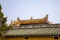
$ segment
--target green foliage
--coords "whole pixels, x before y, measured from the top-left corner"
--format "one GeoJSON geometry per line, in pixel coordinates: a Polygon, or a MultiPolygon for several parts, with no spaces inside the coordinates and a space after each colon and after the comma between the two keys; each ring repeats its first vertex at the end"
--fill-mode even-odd
{"type": "Polygon", "coordinates": [[[6,29],[6,25],[7,17],[4,17],[4,15],[1,10],[2,10],[1,3],[0,6],[0,24],[1,22],[0,27],[0,39],[3,33],[4,33],[6,29]]]}
{"type": "Polygon", "coordinates": [[[7,17],[4,17],[4,15],[1,10],[2,10],[1,4],[0,6],[0,19],[2,22],[2,24],[6,23],[7,19],[7,17]]]}
{"type": "Polygon", "coordinates": [[[4,17],[2,23],[2,24],[6,23],[7,19],[7,17],[4,17]]]}
{"type": "Polygon", "coordinates": [[[0,3],[0,5],[0,11],[2,8],[0,3]]]}

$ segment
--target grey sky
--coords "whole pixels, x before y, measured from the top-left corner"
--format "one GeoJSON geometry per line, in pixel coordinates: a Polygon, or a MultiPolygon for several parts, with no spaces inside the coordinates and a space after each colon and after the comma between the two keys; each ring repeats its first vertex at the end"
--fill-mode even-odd
{"type": "Polygon", "coordinates": [[[23,20],[24,19],[30,19],[30,17],[33,17],[34,19],[41,18],[47,15],[46,14],[50,15],[49,16],[49,19],[48,17],[49,21],[50,21],[54,23],[60,23],[60,0],[0,0],[0,4],[1,4],[3,9],[2,10],[6,17],[7,16],[8,17],[8,21],[6,22],[10,23],[10,20],[16,20],[17,17],[21,17],[19,18],[23,20]]]}

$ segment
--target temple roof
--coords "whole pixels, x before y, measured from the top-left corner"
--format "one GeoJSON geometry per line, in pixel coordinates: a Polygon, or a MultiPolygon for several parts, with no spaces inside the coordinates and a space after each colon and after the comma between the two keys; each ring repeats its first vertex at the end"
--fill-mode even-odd
{"type": "Polygon", "coordinates": [[[60,35],[60,27],[55,27],[51,28],[42,28],[30,29],[19,29],[13,30],[15,29],[9,30],[3,35],[8,36],[19,36],[30,35],[28,36],[35,35],[60,35]]]}
{"type": "Polygon", "coordinates": [[[27,20],[22,20],[18,18],[16,19],[18,20],[13,23],[12,21],[12,24],[29,24],[40,23],[48,23],[48,16],[47,14],[44,18],[38,19],[33,19],[31,16],[31,19],[27,20]]]}
{"type": "Polygon", "coordinates": [[[20,24],[27,24],[38,23],[43,23],[47,22],[48,18],[47,14],[46,17],[39,19],[33,19],[32,16],[30,20],[22,20],[21,19],[20,24]]]}

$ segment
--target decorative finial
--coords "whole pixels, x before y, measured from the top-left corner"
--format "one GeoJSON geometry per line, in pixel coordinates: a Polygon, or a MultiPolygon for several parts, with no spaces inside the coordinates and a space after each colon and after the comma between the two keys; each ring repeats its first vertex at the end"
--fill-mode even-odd
{"type": "Polygon", "coordinates": [[[31,21],[33,18],[34,17],[31,17],[31,21]]]}
{"type": "Polygon", "coordinates": [[[46,16],[48,19],[48,14],[46,16]]]}
{"type": "Polygon", "coordinates": [[[17,17],[17,20],[20,21],[19,17],[17,17]]]}
{"type": "Polygon", "coordinates": [[[45,18],[47,21],[48,19],[48,13],[45,18]]]}

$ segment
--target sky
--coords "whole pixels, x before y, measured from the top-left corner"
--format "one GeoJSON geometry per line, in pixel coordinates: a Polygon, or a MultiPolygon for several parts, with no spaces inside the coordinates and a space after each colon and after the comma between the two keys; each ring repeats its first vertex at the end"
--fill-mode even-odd
{"type": "Polygon", "coordinates": [[[33,19],[37,19],[42,18],[46,16],[47,13],[48,15],[48,20],[53,23],[60,23],[60,0],[0,0],[0,3],[2,7],[2,12],[5,14],[3,15],[7,17],[7,21],[8,25],[11,21],[12,20],[16,20],[17,16],[18,17],[22,20],[31,19],[29,18],[33,17],[33,19]]]}

